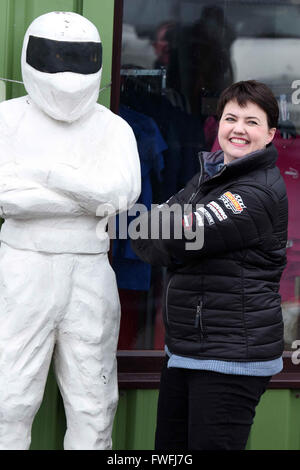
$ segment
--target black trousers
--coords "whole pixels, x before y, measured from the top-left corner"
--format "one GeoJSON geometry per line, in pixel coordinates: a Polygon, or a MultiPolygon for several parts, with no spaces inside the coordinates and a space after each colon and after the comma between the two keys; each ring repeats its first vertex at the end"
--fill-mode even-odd
{"type": "Polygon", "coordinates": [[[155,450],[176,450],[180,451],[191,450],[243,450],[246,445],[255,413],[255,409],[268,384],[271,377],[260,377],[226,374],[216,372],[175,368],[167,368],[167,358],[162,373],[160,385],[155,443],[155,450]]]}

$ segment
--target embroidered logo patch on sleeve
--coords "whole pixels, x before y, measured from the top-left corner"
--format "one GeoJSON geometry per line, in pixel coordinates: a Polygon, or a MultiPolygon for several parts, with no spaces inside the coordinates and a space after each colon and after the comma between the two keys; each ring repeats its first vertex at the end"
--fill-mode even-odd
{"type": "Polygon", "coordinates": [[[224,211],[219,204],[215,201],[211,201],[207,206],[215,215],[219,221],[222,221],[228,218],[224,211]]]}
{"type": "Polygon", "coordinates": [[[227,191],[219,198],[224,204],[226,208],[230,209],[234,214],[238,214],[242,212],[246,207],[240,195],[236,194],[233,194],[229,191],[227,191]]]}
{"type": "Polygon", "coordinates": [[[215,223],[213,218],[211,214],[210,214],[208,210],[203,207],[199,207],[196,211],[203,215],[204,215],[209,224],[209,225],[213,225],[215,223]]]}

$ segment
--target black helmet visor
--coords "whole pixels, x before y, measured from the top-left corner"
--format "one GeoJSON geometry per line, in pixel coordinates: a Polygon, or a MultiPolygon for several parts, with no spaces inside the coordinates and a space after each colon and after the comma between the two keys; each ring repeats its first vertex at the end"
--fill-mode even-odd
{"type": "Polygon", "coordinates": [[[52,74],[62,72],[71,72],[88,75],[96,73],[102,68],[102,44],[95,42],[72,42],[52,40],[34,36],[30,36],[27,48],[26,60],[29,65],[39,71],[52,74]]]}

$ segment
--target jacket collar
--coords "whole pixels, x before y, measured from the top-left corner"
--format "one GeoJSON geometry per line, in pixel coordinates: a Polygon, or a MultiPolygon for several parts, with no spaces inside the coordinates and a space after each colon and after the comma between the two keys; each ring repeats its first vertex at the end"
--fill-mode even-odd
{"type": "MultiPolygon", "coordinates": [[[[215,176],[207,180],[207,182],[214,180],[219,176],[223,175],[234,176],[239,176],[252,171],[262,169],[269,168],[275,166],[278,156],[277,150],[274,145],[270,142],[265,148],[251,153],[224,166],[215,176]]],[[[205,162],[213,164],[221,163],[224,159],[224,155],[222,149],[212,153],[208,152],[202,152],[202,155],[205,162]]]]}

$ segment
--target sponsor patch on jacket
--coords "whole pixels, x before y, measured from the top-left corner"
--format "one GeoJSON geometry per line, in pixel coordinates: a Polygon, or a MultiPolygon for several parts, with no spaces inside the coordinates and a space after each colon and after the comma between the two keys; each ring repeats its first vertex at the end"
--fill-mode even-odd
{"type": "Polygon", "coordinates": [[[245,207],[246,209],[246,207],[240,195],[236,194],[233,194],[229,191],[227,191],[219,198],[224,204],[226,208],[231,210],[234,214],[238,214],[242,212],[245,207]]]}
{"type": "Polygon", "coordinates": [[[203,215],[201,216],[205,216],[206,220],[208,221],[209,225],[211,225],[215,223],[213,218],[209,211],[203,207],[199,207],[196,211],[203,215]]]}
{"type": "Polygon", "coordinates": [[[215,215],[219,221],[222,221],[228,218],[224,211],[219,204],[215,201],[211,201],[206,207],[208,207],[215,215]]]}

